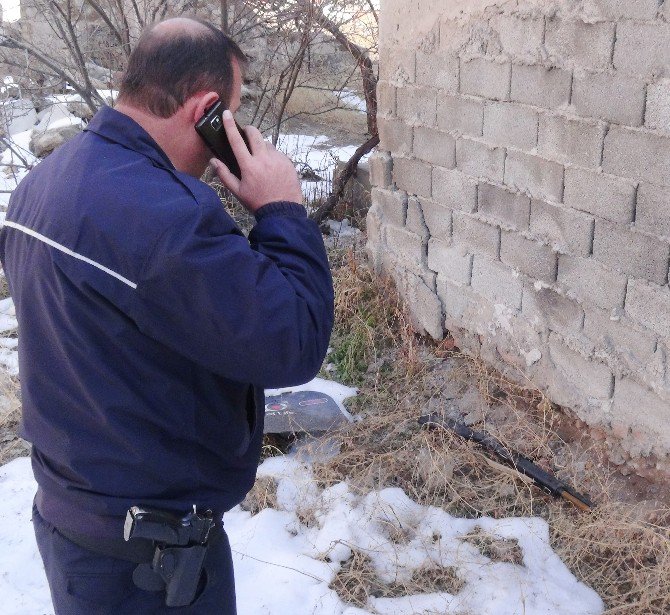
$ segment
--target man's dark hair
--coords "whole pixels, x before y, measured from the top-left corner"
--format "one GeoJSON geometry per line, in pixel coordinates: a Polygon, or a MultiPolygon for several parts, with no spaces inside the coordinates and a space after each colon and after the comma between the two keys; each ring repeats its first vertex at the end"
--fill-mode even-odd
{"type": "Polygon", "coordinates": [[[171,117],[192,95],[202,91],[215,91],[227,107],[230,102],[233,79],[233,58],[236,58],[242,69],[246,64],[246,56],[235,42],[212,25],[197,19],[189,19],[203,27],[184,27],[182,31],[169,32],[157,31],[156,26],[144,32],[130,56],[128,67],[122,78],[119,95],[119,100],[147,110],[158,116],[165,118],[171,117]]]}

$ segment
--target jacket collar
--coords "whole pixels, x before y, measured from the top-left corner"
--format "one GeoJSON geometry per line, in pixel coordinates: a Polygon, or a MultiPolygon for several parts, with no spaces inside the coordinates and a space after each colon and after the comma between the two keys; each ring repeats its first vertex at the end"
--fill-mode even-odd
{"type": "Polygon", "coordinates": [[[104,106],[100,109],[89,123],[85,130],[96,134],[146,156],[161,166],[174,170],[174,166],[166,154],[149,134],[136,122],[128,116],[108,106],[104,106]]]}

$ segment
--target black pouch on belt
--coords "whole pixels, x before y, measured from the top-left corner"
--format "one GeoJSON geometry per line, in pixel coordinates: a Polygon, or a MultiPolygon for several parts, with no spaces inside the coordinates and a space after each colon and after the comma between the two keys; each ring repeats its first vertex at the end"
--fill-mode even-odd
{"type": "Polygon", "coordinates": [[[195,597],[201,577],[203,564],[209,543],[216,525],[210,510],[200,514],[195,510],[182,517],[169,512],[135,506],[128,511],[124,529],[124,538],[127,542],[135,539],[152,540],[156,546],[152,561],[148,563],[140,563],[133,573],[133,581],[139,588],[151,591],[166,589],[166,605],[171,607],[186,606],[192,603],[195,597]]]}

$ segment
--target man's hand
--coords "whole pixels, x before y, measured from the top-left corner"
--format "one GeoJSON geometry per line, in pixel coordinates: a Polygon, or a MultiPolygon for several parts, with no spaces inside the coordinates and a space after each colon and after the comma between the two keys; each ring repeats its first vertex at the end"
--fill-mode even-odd
{"type": "Polygon", "coordinates": [[[296,171],[290,159],[280,152],[270,143],[265,141],[259,131],[254,126],[247,126],[245,130],[251,152],[247,148],[229,110],[223,112],[223,122],[231,147],[240,167],[241,179],[237,178],[224,163],[215,158],[211,160],[211,164],[225,187],[231,191],[250,212],[254,213],[263,206],[273,201],[289,201],[302,203],[303,195],[296,171]]]}

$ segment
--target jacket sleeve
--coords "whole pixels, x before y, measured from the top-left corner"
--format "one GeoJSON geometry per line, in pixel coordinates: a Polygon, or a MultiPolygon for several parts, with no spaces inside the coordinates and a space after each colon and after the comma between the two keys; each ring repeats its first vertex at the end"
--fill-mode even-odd
{"type": "Polygon", "coordinates": [[[321,235],[316,224],[307,218],[303,208],[297,204],[277,203],[265,206],[257,215],[257,223],[247,241],[221,207],[200,207],[171,225],[158,241],[146,263],[138,287],[132,317],[144,333],[200,365],[227,378],[264,387],[290,386],[308,381],[317,373],[326,352],[333,323],[333,291],[331,275],[321,235]]]}

